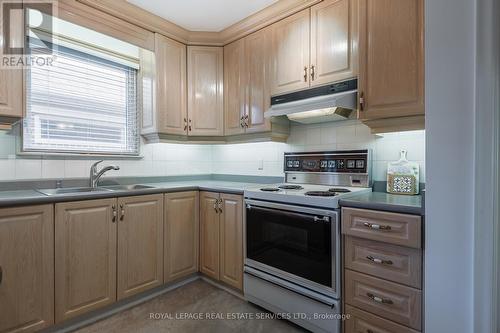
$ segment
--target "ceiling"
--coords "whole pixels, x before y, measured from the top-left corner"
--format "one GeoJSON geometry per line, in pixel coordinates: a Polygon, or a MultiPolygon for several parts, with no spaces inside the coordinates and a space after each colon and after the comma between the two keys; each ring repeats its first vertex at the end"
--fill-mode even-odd
{"type": "Polygon", "coordinates": [[[176,24],[188,30],[195,31],[205,31],[218,32],[262,9],[279,0],[176,0],[127,0],[128,2],[176,24]]]}

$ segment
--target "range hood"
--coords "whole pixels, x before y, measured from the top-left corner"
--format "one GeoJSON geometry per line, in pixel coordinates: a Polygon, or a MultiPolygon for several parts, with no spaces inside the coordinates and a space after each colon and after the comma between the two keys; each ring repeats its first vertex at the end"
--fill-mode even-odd
{"type": "Polygon", "coordinates": [[[344,81],[287,94],[275,96],[271,97],[271,108],[263,115],[267,118],[278,116],[287,116],[290,120],[302,123],[314,123],[332,121],[345,120],[355,116],[355,111],[357,107],[357,79],[353,79],[344,81]]]}

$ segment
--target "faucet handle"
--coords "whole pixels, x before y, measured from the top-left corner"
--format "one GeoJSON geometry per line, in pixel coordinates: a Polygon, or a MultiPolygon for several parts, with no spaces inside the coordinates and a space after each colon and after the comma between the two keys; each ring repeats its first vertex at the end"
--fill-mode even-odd
{"type": "Polygon", "coordinates": [[[100,165],[100,163],[104,161],[102,160],[100,160],[96,162],[91,165],[91,169],[95,169],[99,163],[100,165]]]}

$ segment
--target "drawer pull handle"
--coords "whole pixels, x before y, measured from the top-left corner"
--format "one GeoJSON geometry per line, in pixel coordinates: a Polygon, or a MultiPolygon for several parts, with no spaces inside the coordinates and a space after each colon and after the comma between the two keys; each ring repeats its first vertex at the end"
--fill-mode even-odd
{"type": "Polygon", "coordinates": [[[369,293],[366,294],[366,295],[375,302],[383,304],[393,304],[393,301],[389,299],[385,299],[374,295],[375,294],[369,293]]]}
{"type": "Polygon", "coordinates": [[[368,256],[365,258],[375,263],[380,264],[391,265],[394,263],[390,260],[385,260],[377,258],[370,256],[368,256]]]}
{"type": "Polygon", "coordinates": [[[366,222],[362,224],[365,226],[365,227],[377,230],[391,230],[391,227],[387,225],[371,224],[373,223],[371,223],[366,222]]]}

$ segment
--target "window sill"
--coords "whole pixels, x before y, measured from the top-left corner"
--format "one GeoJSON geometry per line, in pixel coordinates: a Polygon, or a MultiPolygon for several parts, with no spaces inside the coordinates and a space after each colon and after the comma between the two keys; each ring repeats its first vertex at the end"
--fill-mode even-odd
{"type": "Polygon", "coordinates": [[[55,159],[70,159],[93,160],[97,159],[112,160],[139,160],[145,157],[142,155],[120,155],[108,154],[74,153],[64,153],[42,152],[33,152],[17,151],[16,156],[23,158],[32,158],[55,159]]]}

